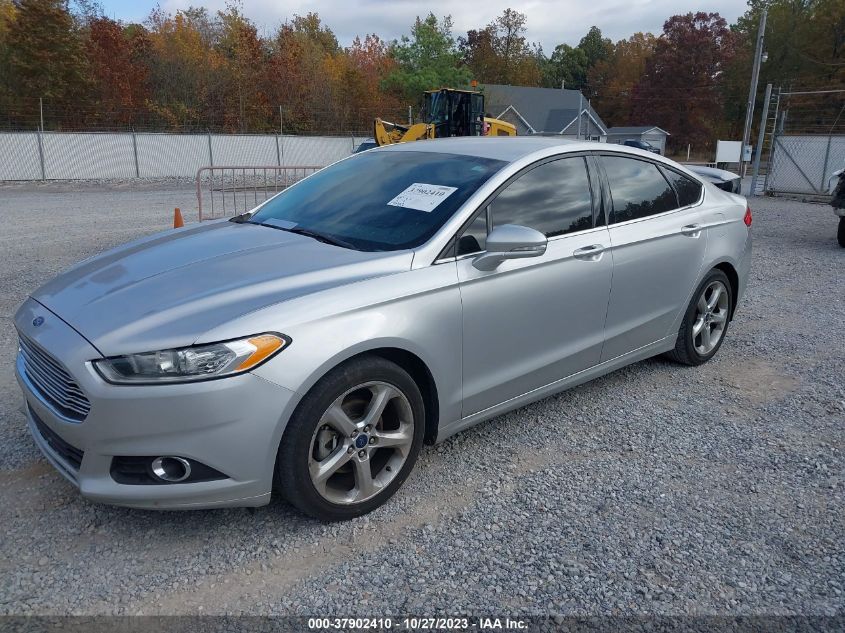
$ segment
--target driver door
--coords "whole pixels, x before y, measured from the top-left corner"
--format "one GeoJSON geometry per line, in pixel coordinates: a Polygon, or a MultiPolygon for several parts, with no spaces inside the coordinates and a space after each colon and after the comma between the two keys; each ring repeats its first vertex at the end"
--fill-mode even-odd
{"type": "Polygon", "coordinates": [[[590,181],[587,156],[569,156],[535,164],[506,184],[466,228],[457,241],[457,265],[462,304],[463,334],[463,418],[594,366],[600,361],[611,281],[612,261],[609,251],[610,244],[598,187],[590,181]],[[488,231],[502,224],[518,224],[536,229],[548,235],[547,251],[539,257],[506,260],[491,272],[475,269],[472,262],[483,249],[488,231]]]}

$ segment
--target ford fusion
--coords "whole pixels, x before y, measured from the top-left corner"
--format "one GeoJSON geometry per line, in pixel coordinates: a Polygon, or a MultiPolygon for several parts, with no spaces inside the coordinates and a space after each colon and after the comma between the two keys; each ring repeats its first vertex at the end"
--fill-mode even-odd
{"type": "Polygon", "coordinates": [[[751,212],[743,198],[719,189],[669,159],[628,147],[528,137],[446,139],[397,145],[357,154],[311,175],[245,215],[153,235],[83,261],[34,292],[14,316],[20,342],[15,372],[24,394],[29,430],[48,460],[90,500],[141,508],[199,508],[263,505],[276,493],[303,511],[324,520],[347,519],[373,510],[392,496],[411,472],[423,444],[437,442],[474,424],[643,359],[662,353],[687,366],[705,363],[720,349],[749,276],[751,212]]]}

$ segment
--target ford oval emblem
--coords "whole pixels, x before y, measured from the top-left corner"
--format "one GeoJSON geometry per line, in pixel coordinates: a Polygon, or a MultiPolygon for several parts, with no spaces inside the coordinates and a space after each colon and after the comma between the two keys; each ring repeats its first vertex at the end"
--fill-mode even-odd
{"type": "Polygon", "coordinates": [[[33,318],[32,324],[34,327],[38,327],[42,325],[44,322],[44,318],[41,316],[37,316],[34,320],[33,318]]]}

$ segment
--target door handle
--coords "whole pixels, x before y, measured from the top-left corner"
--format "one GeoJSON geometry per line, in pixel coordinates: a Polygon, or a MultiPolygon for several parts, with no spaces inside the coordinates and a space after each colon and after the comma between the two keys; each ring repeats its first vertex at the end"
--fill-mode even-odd
{"type": "Polygon", "coordinates": [[[694,237],[698,237],[703,227],[699,224],[692,224],[681,227],[681,233],[686,236],[694,237]]]}
{"type": "Polygon", "coordinates": [[[573,256],[578,259],[592,261],[598,261],[605,249],[603,245],[599,244],[594,244],[577,249],[573,252],[573,256]]]}

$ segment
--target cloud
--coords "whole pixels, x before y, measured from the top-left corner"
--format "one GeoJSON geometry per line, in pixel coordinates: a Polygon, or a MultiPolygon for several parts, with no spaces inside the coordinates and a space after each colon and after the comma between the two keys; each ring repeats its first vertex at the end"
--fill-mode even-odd
{"type": "MultiPolygon", "coordinates": [[[[258,27],[260,32],[269,33],[294,15],[317,12],[325,24],[335,32],[341,44],[348,45],[356,35],[375,33],[388,40],[407,34],[416,16],[425,16],[430,10],[439,16],[451,14],[456,36],[489,23],[509,7],[527,14],[527,37],[529,41],[540,43],[548,54],[560,42],[575,45],[592,25],[599,26],[606,37],[616,40],[627,37],[638,31],[661,32],[664,21],[671,15],[693,11],[718,12],[730,22],[734,22],[746,9],[742,0],[710,0],[703,4],[700,0],[594,0],[588,2],[569,0],[528,0],[518,3],[507,0],[490,0],[486,2],[451,2],[442,0],[262,0],[244,0],[243,11],[258,27]]],[[[149,11],[139,14],[139,3],[128,0],[104,0],[106,13],[122,19],[143,20],[149,11]]],[[[161,0],[162,9],[172,12],[192,5],[202,5],[213,11],[225,8],[225,0],[161,0]]]]}

